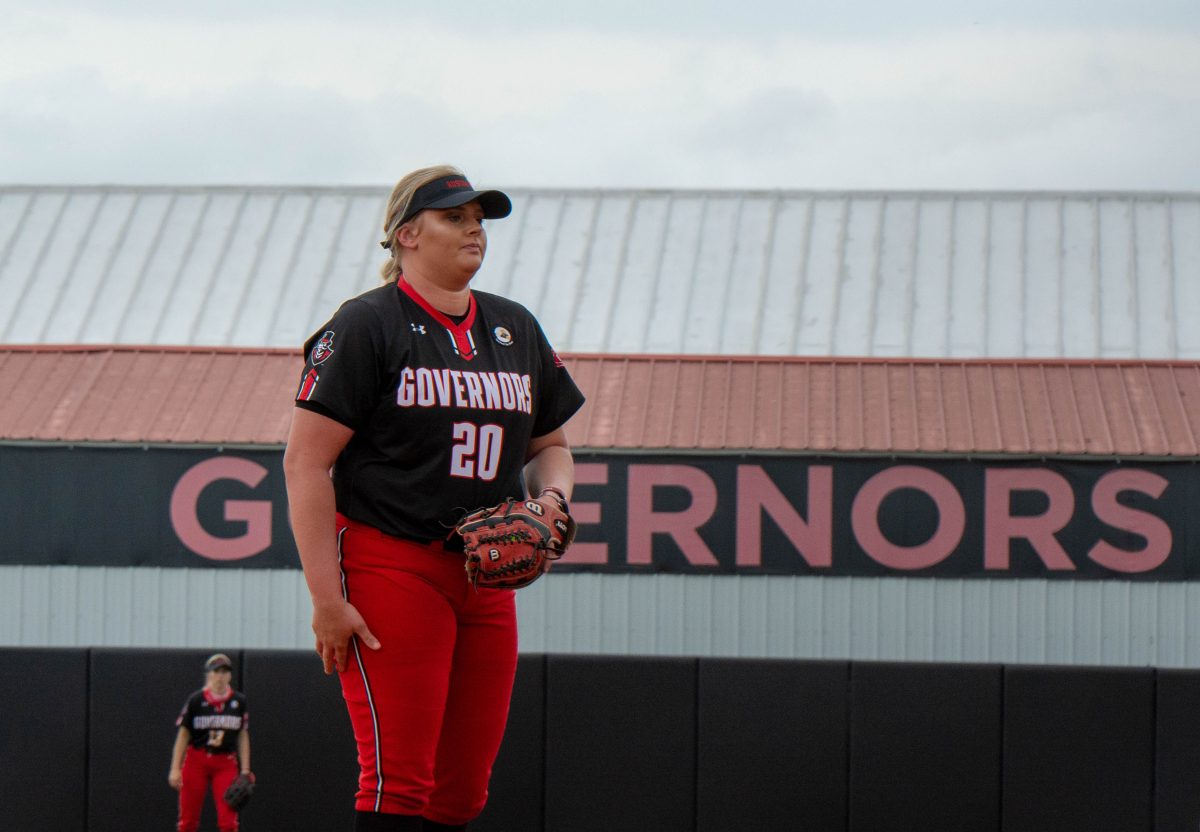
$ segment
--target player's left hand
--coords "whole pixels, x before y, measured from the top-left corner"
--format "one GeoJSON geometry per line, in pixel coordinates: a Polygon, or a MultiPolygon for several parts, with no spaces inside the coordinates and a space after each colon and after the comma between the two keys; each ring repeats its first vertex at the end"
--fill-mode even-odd
{"type": "Polygon", "coordinates": [[[515,589],[527,586],[549,570],[549,562],[560,557],[573,540],[576,524],[567,511],[566,501],[544,490],[542,495],[519,501],[510,499],[499,505],[470,513],[458,523],[456,530],[463,540],[466,570],[469,582],[476,588],[501,589],[515,589]]]}
{"type": "Polygon", "coordinates": [[[241,772],[225,791],[223,797],[226,804],[235,812],[240,812],[254,794],[256,779],[252,772],[241,772]]]}
{"type": "Polygon", "coordinates": [[[326,603],[314,604],[312,627],[316,638],[315,645],[316,652],[321,656],[325,674],[329,675],[335,670],[342,672],[346,669],[350,638],[357,636],[369,649],[378,650],[382,646],[370,631],[361,615],[353,605],[343,599],[337,599],[326,603]]]}

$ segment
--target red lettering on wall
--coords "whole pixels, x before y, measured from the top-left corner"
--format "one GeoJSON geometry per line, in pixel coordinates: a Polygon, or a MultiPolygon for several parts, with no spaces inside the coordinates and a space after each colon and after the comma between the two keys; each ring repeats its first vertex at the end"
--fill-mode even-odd
{"type": "Polygon", "coordinates": [[[1121,491],[1137,491],[1158,499],[1169,485],[1166,479],[1150,472],[1133,469],[1119,469],[1103,475],[1098,481],[1092,493],[1092,508],[1097,518],[1111,526],[1142,536],[1148,542],[1141,551],[1129,551],[1118,548],[1104,541],[1098,541],[1087,554],[1094,561],[1115,571],[1131,573],[1150,571],[1164,563],[1170,554],[1173,543],[1171,528],[1160,517],[1121,505],[1116,498],[1121,491]]]}
{"type": "Polygon", "coordinates": [[[652,536],[657,533],[669,534],[693,566],[718,566],[717,559],[696,530],[710,520],[717,506],[717,493],[715,485],[708,474],[696,467],[685,465],[643,465],[631,464],[628,468],[628,496],[627,561],[631,564],[650,564],[652,559],[652,536]],[[653,512],[653,488],[661,486],[679,487],[688,491],[692,499],[691,505],[682,512],[653,512]]]}
{"type": "Polygon", "coordinates": [[[762,566],[762,512],[768,514],[810,567],[832,567],[832,466],[808,466],[807,522],[761,467],[756,465],[739,465],[737,469],[736,512],[736,564],[740,567],[762,566]]]}
{"type": "Polygon", "coordinates": [[[868,556],[879,563],[899,570],[912,570],[926,568],[942,561],[956,549],[962,540],[966,521],[965,507],[957,489],[942,475],[928,469],[916,466],[895,466],[872,476],[860,489],[853,502],[851,513],[852,527],[856,538],[868,556]],[[882,502],[895,490],[912,488],[923,492],[933,500],[938,510],[938,523],[934,533],[926,542],[913,546],[900,546],[887,539],[879,528],[878,515],[882,502]]]}
{"type": "Polygon", "coordinates": [[[246,522],[246,532],[239,537],[225,538],[214,536],[202,527],[197,515],[197,505],[200,494],[210,484],[223,479],[235,480],[251,488],[256,487],[268,473],[266,468],[253,461],[236,457],[218,456],[193,465],[177,482],[170,499],[170,517],[175,534],[187,548],[200,556],[219,561],[238,560],[260,553],[271,545],[271,502],[267,500],[229,500],[225,502],[224,518],[229,521],[246,522]]]}
{"type": "MultiPolygon", "coordinates": [[[[565,564],[607,564],[609,555],[608,544],[603,542],[575,542],[568,550],[561,562],[565,564]]],[[[609,477],[609,465],[602,463],[578,463],[574,468],[576,485],[607,485],[609,477]]],[[[577,502],[572,500],[569,504],[571,514],[579,526],[590,524],[599,524],[602,518],[600,502],[577,502]]]]}
{"type": "Polygon", "coordinates": [[[1008,570],[1010,566],[1010,541],[1015,538],[1025,538],[1048,568],[1073,572],[1077,568],[1055,536],[1071,519],[1074,512],[1074,494],[1069,483],[1062,475],[1046,469],[1016,468],[988,468],[985,473],[984,565],[987,570],[1008,570]],[[1049,498],[1049,506],[1043,514],[1030,516],[1011,516],[1011,494],[1016,491],[1041,491],[1049,498]]]}

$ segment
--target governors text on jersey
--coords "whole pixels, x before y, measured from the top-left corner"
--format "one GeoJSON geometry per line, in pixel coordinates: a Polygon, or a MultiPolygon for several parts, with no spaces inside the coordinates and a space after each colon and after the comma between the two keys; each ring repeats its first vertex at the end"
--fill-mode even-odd
{"type": "Polygon", "coordinates": [[[478,372],[465,370],[417,368],[405,366],[400,371],[396,397],[397,405],[401,407],[418,407],[471,408],[485,410],[504,410],[531,413],[532,389],[530,375],[511,372],[478,372]]]}

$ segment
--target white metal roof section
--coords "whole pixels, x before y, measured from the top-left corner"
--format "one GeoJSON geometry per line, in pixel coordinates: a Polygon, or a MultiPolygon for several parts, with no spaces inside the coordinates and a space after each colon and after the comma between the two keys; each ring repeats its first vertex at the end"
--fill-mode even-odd
{"type": "MultiPolygon", "coordinates": [[[[534,310],[557,348],[564,352],[949,357],[1200,358],[1200,194],[1130,193],[1003,193],[624,191],[510,189],[515,214],[491,226],[491,251],[475,286],[511,296],[534,310]]],[[[385,188],[245,187],[13,187],[0,187],[0,342],[297,347],[344,298],[377,285],[385,188]]]]}

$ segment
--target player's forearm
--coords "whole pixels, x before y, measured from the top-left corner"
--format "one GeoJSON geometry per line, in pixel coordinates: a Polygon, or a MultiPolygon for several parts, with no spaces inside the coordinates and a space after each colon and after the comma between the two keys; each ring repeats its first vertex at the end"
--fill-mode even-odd
{"type": "Polygon", "coordinates": [[[538,495],[543,488],[552,487],[561,491],[565,499],[570,499],[574,483],[574,462],[569,448],[561,445],[550,445],[541,449],[527,462],[524,472],[527,487],[531,495],[538,495]]]}
{"type": "Polygon", "coordinates": [[[175,742],[172,750],[171,767],[171,771],[179,771],[182,767],[183,761],[188,743],[189,736],[186,728],[181,728],[177,734],[175,742]]]}
{"type": "Polygon", "coordinates": [[[285,465],[289,509],[293,532],[307,585],[314,604],[341,599],[341,593],[336,544],[335,500],[332,482],[327,471],[316,466],[294,463],[285,465]]]}
{"type": "Polygon", "coordinates": [[[248,730],[244,729],[239,733],[238,742],[238,754],[241,773],[248,773],[252,772],[250,758],[250,744],[248,730]]]}

